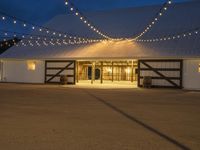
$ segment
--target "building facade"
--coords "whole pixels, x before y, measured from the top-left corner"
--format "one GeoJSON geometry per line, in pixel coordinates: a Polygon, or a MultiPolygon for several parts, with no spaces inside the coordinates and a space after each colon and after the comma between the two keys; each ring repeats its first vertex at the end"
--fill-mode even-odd
{"type": "MultiPolygon", "coordinates": [[[[68,83],[75,84],[80,82],[97,83],[103,84],[106,83],[119,83],[124,82],[137,85],[142,87],[142,81],[145,76],[152,76],[153,87],[166,87],[192,89],[200,89],[200,36],[198,35],[178,39],[155,42],[135,42],[127,40],[115,41],[106,41],[87,44],[63,45],[65,44],[57,45],[43,44],[39,41],[40,45],[31,46],[28,41],[24,41],[25,45],[14,46],[0,55],[1,66],[0,64],[0,78],[1,82],[40,83],[58,83],[61,75],[68,75],[68,83]]],[[[92,12],[86,13],[103,31],[114,37],[130,37],[141,32],[146,24],[146,20],[150,20],[160,6],[147,6],[147,7],[116,10],[101,12],[92,12]]],[[[150,32],[142,38],[149,39],[157,37],[161,37],[189,30],[200,25],[200,2],[196,1],[194,2],[188,2],[181,4],[176,4],[171,7],[167,15],[163,16],[161,20],[154,27],[150,32]]],[[[45,25],[50,28],[58,29],[67,33],[70,33],[84,37],[100,38],[78,20],[75,16],[69,14],[67,15],[61,15],[54,18],[45,25]]]]}

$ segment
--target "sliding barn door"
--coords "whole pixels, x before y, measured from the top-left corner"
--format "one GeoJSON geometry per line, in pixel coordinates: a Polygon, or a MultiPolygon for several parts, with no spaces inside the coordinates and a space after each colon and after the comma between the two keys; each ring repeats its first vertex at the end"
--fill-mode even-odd
{"type": "Polygon", "coordinates": [[[45,83],[54,83],[59,84],[60,82],[60,77],[63,75],[67,76],[68,82],[68,84],[75,84],[76,70],[75,72],[76,65],[76,61],[70,60],[46,60],[45,63],[45,83]]]}
{"type": "Polygon", "coordinates": [[[181,60],[139,60],[138,63],[138,86],[141,87],[142,87],[143,79],[145,76],[150,76],[152,79],[152,87],[174,88],[182,88],[182,75],[183,61],[181,60]]]}

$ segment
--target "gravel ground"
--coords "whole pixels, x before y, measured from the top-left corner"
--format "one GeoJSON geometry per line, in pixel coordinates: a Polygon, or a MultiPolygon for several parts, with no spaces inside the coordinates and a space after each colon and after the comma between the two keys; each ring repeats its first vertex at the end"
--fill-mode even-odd
{"type": "Polygon", "coordinates": [[[45,85],[2,84],[0,86],[0,150],[164,150],[193,149],[200,150],[200,92],[176,90],[134,89],[98,89],[74,88],[45,85]]]}

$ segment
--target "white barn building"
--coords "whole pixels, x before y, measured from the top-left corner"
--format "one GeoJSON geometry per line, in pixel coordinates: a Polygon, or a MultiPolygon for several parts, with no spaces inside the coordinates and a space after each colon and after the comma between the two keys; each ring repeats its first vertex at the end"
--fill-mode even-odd
{"type": "MultiPolygon", "coordinates": [[[[144,76],[152,76],[152,83],[154,87],[166,87],[192,89],[200,89],[200,34],[175,40],[169,40],[157,42],[132,42],[127,40],[121,41],[107,41],[96,43],[77,45],[68,45],[28,46],[14,46],[5,52],[0,57],[0,82],[7,82],[32,83],[58,83],[61,75],[67,75],[70,83],[83,82],[85,81],[102,83],[107,82],[126,82],[129,84],[136,84],[140,87],[144,76]]],[[[145,6],[145,7],[122,9],[109,11],[89,12],[85,15],[95,23],[101,30],[114,37],[130,37],[141,32],[161,6],[145,6]]],[[[155,37],[161,37],[164,35],[171,35],[192,29],[200,26],[200,1],[195,1],[172,5],[168,11],[144,38],[147,39],[155,37]]],[[[80,36],[86,37],[100,38],[83,24],[74,15],[68,14],[66,15],[59,15],[46,24],[47,27],[57,29],[64,32],[80,36]]]]}

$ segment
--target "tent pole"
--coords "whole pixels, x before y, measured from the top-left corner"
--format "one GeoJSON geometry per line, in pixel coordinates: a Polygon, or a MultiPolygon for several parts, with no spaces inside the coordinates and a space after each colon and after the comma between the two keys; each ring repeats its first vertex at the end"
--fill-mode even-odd
{"type": "Polygon", "coordinates": [[[133,61],[132,59],[131,71],[131,82],[133,82],[133,73],[134,75],[133,71],[134,71],[133,65],[133,61]]]}
{"type": "Polygon", "coordinates": [[[91,84],[95,83],[94,82],[95,76],[95,62],[92,62],[92,71],[91,84]]]}
{"type": "Polygon", "coordinates": [[[114,68],[113,70],[113,61],[112,64],[112,83],[114,79],[113,72],[114,68]]]}
{"type": "Polygon", "coordinates": [[[76,79],[78,84],[79,80],[79,62],[77,60],[77,64],[76,67],[77,65],[76,72],[77,76],[76,79]]]}
{"type": "Polygon", "coordinates": [[[103,82],[103,62],[101,62],[101,85],[103,82]]]}

